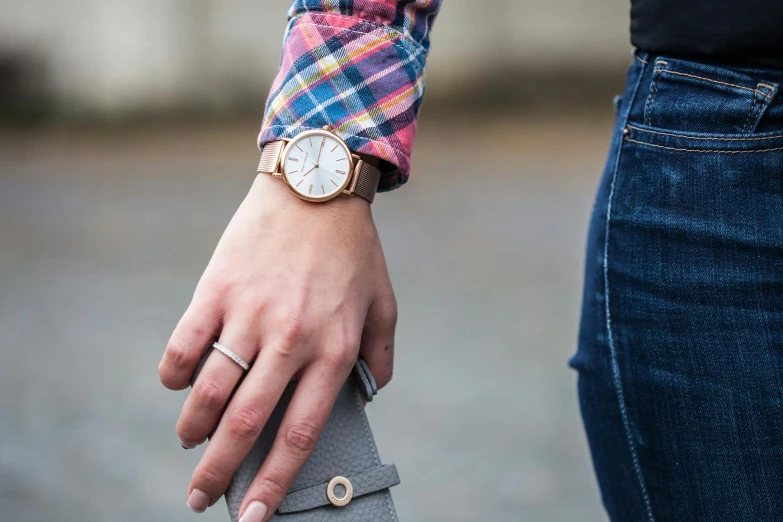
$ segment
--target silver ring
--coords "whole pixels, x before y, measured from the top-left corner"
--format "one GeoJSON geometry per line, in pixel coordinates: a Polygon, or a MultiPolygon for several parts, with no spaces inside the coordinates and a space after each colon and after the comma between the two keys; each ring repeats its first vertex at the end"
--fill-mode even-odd
{"type": "Polygon", "coordinates": [[[245,371],[249,370],[249,365],[233,352],[219,343],[215,341],[212,346],[217,350],[229,358],[241,367],[245,371]]]}

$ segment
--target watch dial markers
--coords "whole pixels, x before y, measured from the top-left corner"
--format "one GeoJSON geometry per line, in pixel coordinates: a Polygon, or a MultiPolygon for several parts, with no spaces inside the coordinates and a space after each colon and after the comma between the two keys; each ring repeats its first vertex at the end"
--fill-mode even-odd
{"type": "Polygon", "coordinates": [[[289,187],[301,196],[313,200],[329,199],[337,195],[346,185],[351,178],[347,174],[351,159],[345,148],[335,136],[327,133],[314,132],[302,138],[294,138],[282,159],[282,170],[289,187]],[[321,187],[321,195],[317,191],[317,187],[321,187]],[[325,190],[328,185],[330,190],[325,190]],[[304,185],[303,181],[309,182],[304,185]]]}

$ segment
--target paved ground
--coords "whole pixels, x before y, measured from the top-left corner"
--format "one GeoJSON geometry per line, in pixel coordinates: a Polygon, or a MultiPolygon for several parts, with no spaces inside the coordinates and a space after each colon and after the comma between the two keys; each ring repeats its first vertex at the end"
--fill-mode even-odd
{"type": "MultiPolygon", "coordinates": [[[[155,371],[165,341],[183,309],[221,231],[249,185],[256,157],[253,122],[186,130],[177,126],[115,131],[51,131],[41,136],[3,134],[0,146],[0,384],[0,519],[4,522],[179,521],[198,520],[185,509],[185,488],[199,453],[181,451],[172,427],[184,396],[163,390],[155,371]]],[[[484,122],[485,137],[475,143],[465,123],[453,122],[423,128],[415,159],[415,179],[404,190],[380,198],[374,208],[400,303],[396,381],[368,409],[383,459],[398,464],[404,483],[393,491],[402,522],[546,521],[604,521],[578,414],[574,375],[565,364],[574,347],[578,320],[582,254],[586,223],[609,132],[609,120],[548,122],[535,120],[524,125],[484,122]]],[[[225,511],[219,505],[200,520],[226,521],[225,511]]]]}

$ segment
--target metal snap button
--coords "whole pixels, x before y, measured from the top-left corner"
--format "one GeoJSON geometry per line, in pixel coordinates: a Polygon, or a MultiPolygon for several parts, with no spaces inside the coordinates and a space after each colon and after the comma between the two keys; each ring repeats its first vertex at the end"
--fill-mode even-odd
{"type": "Polygon", "coordinates": [[[338,507],[345,506],[351,501],[353,493],[353,488],[351,482],[346,478],[341,476],[337,476],[330,481],[327,488],[327,496],[331,504],[338,507]],[[338,485],[342,485],[345,489],[345,494],[339,499],[335,494],[335,487],[338,485]]]}

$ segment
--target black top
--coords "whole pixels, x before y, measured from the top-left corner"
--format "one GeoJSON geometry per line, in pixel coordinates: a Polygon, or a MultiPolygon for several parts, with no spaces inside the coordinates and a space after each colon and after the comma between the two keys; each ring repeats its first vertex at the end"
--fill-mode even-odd
{"type": "Polygon", "coordinates": [[[783,68],[783,0],[631,0],[631,26],[632,42],[635,47],[653,53],[741,65],[759,65],[783,68]]]}

